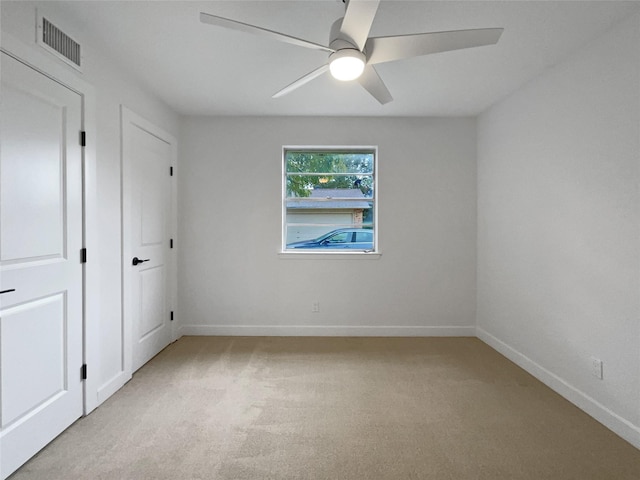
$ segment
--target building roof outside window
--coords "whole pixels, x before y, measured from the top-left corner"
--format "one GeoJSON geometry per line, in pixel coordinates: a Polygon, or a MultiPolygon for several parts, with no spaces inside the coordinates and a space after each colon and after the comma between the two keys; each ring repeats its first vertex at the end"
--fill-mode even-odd
{"type": "Polygon", "coordinates": [[[288,209],[356,209],[370,209],[372,206],[360,189],[314,189],[308,198],[317,201],[293,200],[287,200],[287,206],[288,209]],[[350,200],[341,200],[346,198],[353,199],[363,198],[363,201],[357,202],[350,200]],[[324,198],[328,201],[319,202],[316,200],[324,198]]]}

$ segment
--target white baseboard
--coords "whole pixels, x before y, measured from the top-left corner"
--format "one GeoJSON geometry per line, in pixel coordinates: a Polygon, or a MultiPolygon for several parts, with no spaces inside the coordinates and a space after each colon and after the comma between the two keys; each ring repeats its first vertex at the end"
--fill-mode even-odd
{"type": "Polygon", "coordinates": [[[613,412],[562,378],[546,369],[504,342],[477,326],[475,335],[481,340],[535,377],[556,392],[611,430],[640,450],[640,427],[613,412]]]}
{"type": "Polygon", "coordinates": [[[328,326],[254,325],[182,325],[179,335],[206,336],[342,336],[365,337],[452,337],[475,336],[475,326],[338,326],[332,325],[328,326]]]}
{"type": "Polygon", "coordinates": [[[104,384],[98,388],[97,395],[97,404],[98,406],[126,384],[131,378],[131,374],[127,374],[125,371],[120,372],[111,379],[104,384]]]}

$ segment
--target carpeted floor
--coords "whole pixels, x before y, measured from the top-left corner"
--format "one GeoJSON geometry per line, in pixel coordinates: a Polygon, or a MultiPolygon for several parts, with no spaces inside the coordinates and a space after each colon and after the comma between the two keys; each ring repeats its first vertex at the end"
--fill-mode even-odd
{"type": "Polygon", "coordinates": [[[135,479],[334,480],[385,479],[513,479],[640,480],[640,452],[476,338],[287,338],[183,337],[143,367],[125,387],[87,417],[81,419],[12,476],[11,480],[135,479]]]}

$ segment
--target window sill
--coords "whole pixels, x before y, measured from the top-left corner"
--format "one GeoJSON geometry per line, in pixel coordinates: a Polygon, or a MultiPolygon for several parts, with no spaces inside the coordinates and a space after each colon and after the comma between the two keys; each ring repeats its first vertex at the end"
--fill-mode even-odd
{"type": "Polygon", "coordinates": [[[373,252],[369,253],[363,252],[330,252],[332,253],[324,252],[311,252],[307,251],[303,252],[285,251],[278,252],[278,257],[284,259],[311,260],[378,260],[383,255],[379,252],[373,252]]]}

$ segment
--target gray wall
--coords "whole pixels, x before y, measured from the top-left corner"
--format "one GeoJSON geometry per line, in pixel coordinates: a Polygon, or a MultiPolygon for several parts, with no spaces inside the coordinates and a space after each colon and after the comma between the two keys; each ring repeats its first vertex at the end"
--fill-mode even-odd
{"type": "Polygon", "coordinates": [[[478,335],[525,367],[640,447],[640,198],[638,190],[640,178],[640,20],[637,16],[590,44],[481,116],[478,125],[478,335]],[[604,361],[604,380],[591,376],[591,356],[604,361]]]}
{"type": "Polygon", "coordinates": [[[245,118],[187,118],[181,137],[181,169],[179,177],[179,300],[183,333],[309,334],[472,334],[475,320],[476,227],[475,119],[245,118]],[[377,145],[379,149],[379,239],[381,258],[294,259],[279,255],[282,231],[281,227],[282,145],[377,145]],[[314,301],[320,301],[320,313],[310,312],[314,301]]]}

